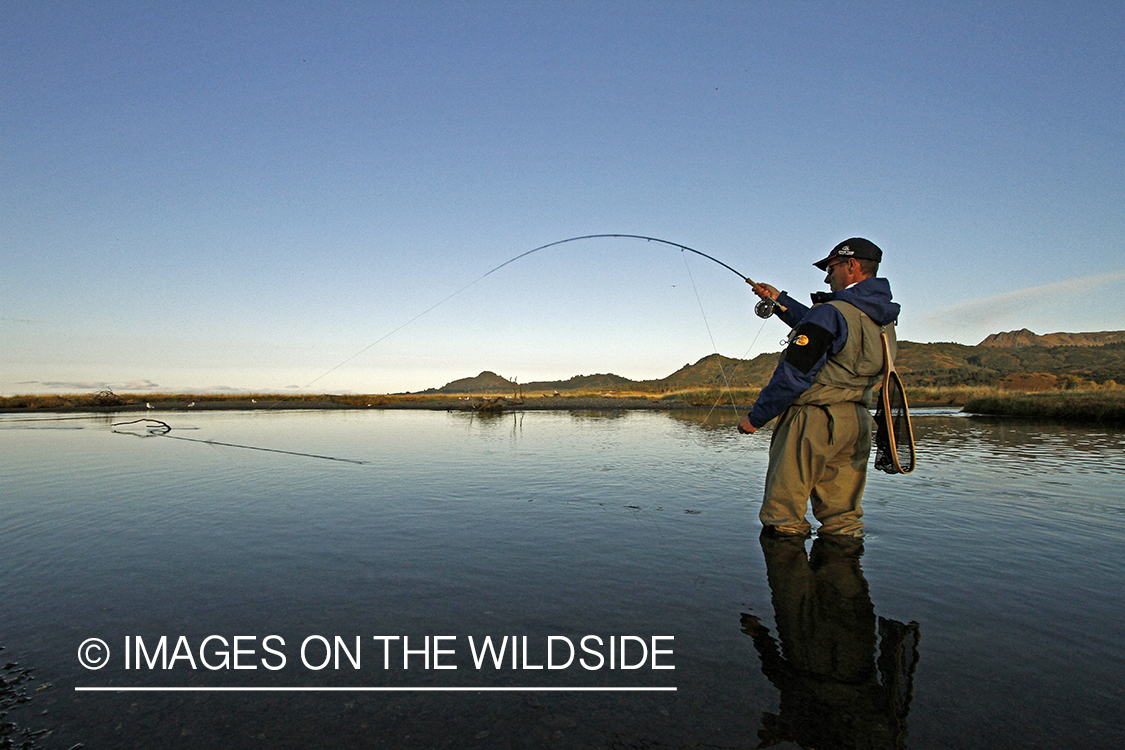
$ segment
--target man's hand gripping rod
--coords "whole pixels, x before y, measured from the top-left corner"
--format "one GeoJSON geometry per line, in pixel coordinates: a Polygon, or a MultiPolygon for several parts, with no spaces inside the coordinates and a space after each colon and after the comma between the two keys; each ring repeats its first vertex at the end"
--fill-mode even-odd
{"type": "Polygon", "coordinates": [[[773,315],[778,306],[775,298],[769,294],[768,289],[765,285],[758,284],[748,277],[743,278],[754,290],[761,298],[755,307],[755,313],[759,318],[767,319],[773,315]],[[757,286],[767,290],[764,297],[758,290],[757,286]]]}

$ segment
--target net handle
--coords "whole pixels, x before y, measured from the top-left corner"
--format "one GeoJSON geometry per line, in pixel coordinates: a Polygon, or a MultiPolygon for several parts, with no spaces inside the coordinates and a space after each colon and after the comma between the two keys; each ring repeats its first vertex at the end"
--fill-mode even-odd
{"type": "Polygon", "coordinates": [[[892,378],[896,383],[902,395],[905,420],[908,433],[905,437],[909,443],[911,456],[915,457],[914,438],[906,393],[901,380],[894,366],[893,360],[890,354],[888,337],[885,326],[880,328],[880,336],[884,359],[884,368],[883,381],[880,396],[884,413],[887,415],[886,424],[890,448],[890,456],[896,470],[900,473],[906,474],[912,472],[916,465],[916,460],[912,460],[911,465],[908,469],[904,469],[899,459],[898,452],[898,444],[895,433],[894,421],[891,417],[890,389],[892,378]]]}

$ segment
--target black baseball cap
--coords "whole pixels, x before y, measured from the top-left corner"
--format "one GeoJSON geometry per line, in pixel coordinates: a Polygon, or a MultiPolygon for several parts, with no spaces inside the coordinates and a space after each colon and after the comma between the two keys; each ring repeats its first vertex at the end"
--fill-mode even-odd
{"type": "Polygon", "coordinates": [[[813,264],[822,271],[826,271],[829,262],[836,257],[848,258],[865,259],[881,262],[882,256],[882,250],[872,242],[863,238],[851,238],[836,245],[826,258],[813,264]]]}

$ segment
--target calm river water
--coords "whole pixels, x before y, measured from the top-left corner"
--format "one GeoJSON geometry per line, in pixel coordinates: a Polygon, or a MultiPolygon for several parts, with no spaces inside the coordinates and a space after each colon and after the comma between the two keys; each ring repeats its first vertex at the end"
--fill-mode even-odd
{"type": "Polygon", "coordinates": [[[1125,431],[918,414],[919,468],[907,477],[871,473],[865,503],[868,537],[861,551],[814,539],[803,545],[761,542],[757,518],[769,433],[738,437],[731,414],[526,412],[486,418],[459,413],[373,411],[0,416],[0,637],[9,735],[44,748],[105,748],[512,747],[1125,748],[1125,589],[1120,568],[1125,557],[1125,431]],[[165,437],[113,423],[143,417],[163,419],[174,428],[165,437]]]}

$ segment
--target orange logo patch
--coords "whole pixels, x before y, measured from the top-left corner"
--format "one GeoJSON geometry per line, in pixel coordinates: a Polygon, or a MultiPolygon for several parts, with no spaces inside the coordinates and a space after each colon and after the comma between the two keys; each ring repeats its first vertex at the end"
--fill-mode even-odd
{"type": "Polygon", "coordinates": [[[794,340],[794,344],[800,346],[804,346],[809,344],[809,338],[805,335],[800,335],[794,340]]]}

